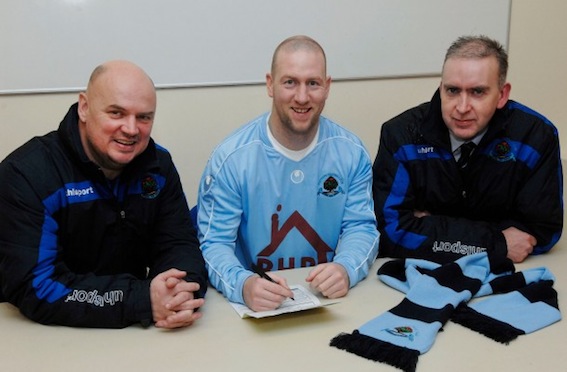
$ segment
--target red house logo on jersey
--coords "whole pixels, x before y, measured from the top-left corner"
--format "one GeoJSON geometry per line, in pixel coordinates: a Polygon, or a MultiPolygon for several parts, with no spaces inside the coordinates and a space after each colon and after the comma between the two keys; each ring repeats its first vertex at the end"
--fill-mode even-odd
{"type": "MultiPolygon", "coordinates": [[[[314,248],[317,253],[317,262],[301,262],[298,267],[313,266],[319,263],[323,263],[327,262],[327,253],[333,251],[298,211],[294,211],[286,221],[279,228],[279,216],[276,212],[272,215],[271,234],[271,241],[258,255],[258,257],[268,257],[275,252],[291,230],[295,228],[299,231],[306,240],[314,248]]],[[[259,264],[265,269],[270,270],[274,269],[293,268],[297,265],[290,263],[289,267],[279,267],[275,268],[266,266],[271,265],[271,263],[260,260],[259,264]]],[[[276,211],[280,212],[282,208],[279,204],[276,211]]]]}

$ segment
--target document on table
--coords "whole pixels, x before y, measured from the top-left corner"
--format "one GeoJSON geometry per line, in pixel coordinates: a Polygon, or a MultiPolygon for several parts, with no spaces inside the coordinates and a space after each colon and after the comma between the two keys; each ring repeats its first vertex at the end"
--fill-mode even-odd
{"type": "Polygon", "coordinates": [[[294,295],[294,300],[289,298],[284,301],[279,308],[269,311],[256,312],[247,307],[246,305],[230,302],[231,305],[242,318],[252,317],[255,318],[261,318],[274,316],[286,313],[296,312],[309,309],[317,308],[335,303],[340,301],[327,301],[323,304],[317,296],[301,285],[294,285],[290,287],[294,295]]]}

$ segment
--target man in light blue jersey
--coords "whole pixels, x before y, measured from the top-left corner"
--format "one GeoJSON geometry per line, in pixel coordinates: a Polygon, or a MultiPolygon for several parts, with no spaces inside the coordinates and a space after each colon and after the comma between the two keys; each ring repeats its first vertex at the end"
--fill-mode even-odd
{"type": "Polygon", "coordinates": [[[321,115],[330,88],[331,78],[327,76],[325,52],[317,42],[307,36],[294,36],[283,41],[275,50],[270,71],[266,76],[268,94],[273,100],[271,113],[265,113],[230,135],[213,152],[204,171],[199,188],[198,213],[199,238],[210,276],[211,283],[231,301],[245,304],[255,311],[274,310],[288,297],[293,296],[284,278],[272,273],[275,284],[257,275],[250,269],[253,264],[266,271],[308,267],[314,267],[305,278],[312,288],[329,298],[345,297],[349,289],[365,278],[377,254],[378,233],[373,209],[371,160],[361,141],[352,133],[321,115]]]}

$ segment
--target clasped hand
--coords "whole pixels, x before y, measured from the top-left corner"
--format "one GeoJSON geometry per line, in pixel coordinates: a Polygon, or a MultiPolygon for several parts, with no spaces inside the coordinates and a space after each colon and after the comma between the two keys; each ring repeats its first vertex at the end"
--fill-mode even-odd
{"type": "Polygon", "coordinates": [[[188,326],[192,324],[203,315],[196,310],[204,305],[204,299],[194,297],[194,292],[198,291],[200,287],[198,283],[185,281],[186,272],[175,269],[171,269],[158,275],[151,281],[150,288],[150,294],[153,318],[156,327],[165,328],[176,328],[188,326]]]}

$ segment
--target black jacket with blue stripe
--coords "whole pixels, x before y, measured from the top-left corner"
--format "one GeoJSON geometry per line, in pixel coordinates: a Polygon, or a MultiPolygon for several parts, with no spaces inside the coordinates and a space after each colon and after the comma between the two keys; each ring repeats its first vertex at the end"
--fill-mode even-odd
{"type": "Polygon", "coordinates": [[[408,110],[383,124],[378,153],[373,166],[373,190],[378,227],[381,233],[379,255],[385,257],[415,257],[441,263],[449,262],[465,255],[489,250],[504,257],[508,252],[502,231],[509,227],[515,227],[532,235],[538,240],[533,254],[548,252],[560,238],[563,224],[563,193],[561,161],[557,129],[545,117],[518,103],[510,100],[502,109],[498,109],[489,124],[488,129],[472,156],[464,173],[459,170],[452,154],[449,133],[442,119],[440,95],[438,90],[430,101],[408,110]],[[413,216],[415,211],[429,211],[430,216],[421,218],[413,216]]]}
{"type": "Polygon", "coordinates": [[[0,165],[0,297],[17,306],[24,315],[40,323],[90,327],[121,328],[135,323],[150,324],[152,317],[149,288],[151,279],[161,272],[173,268],[188,271],[187,280],[198,282],[203,290],[197,296],[203,296],[207,283],[207,274],[178,174],[168,152],[151,141],[147,149],[126,167],[116,182],[109,182],[95,164],[89,161],[83,150],[79,136],[76,104],[69,109],[58,130],[31,140],[8,156],[0,165]]]}

